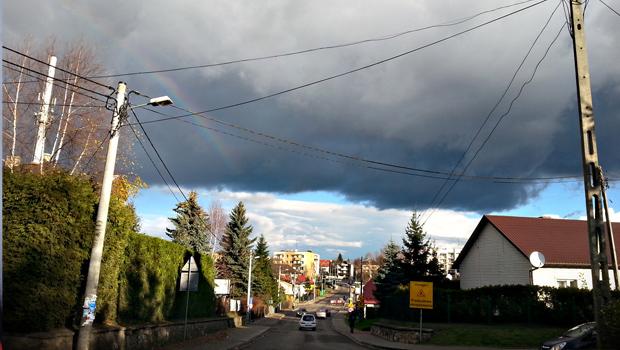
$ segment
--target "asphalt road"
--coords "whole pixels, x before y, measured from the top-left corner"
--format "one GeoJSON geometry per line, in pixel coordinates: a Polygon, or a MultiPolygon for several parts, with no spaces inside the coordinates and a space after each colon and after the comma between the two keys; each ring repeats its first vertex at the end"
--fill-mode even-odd
{"type": "MultiPolygon", "coordinates": [[[[334,330],[330,319],[319,319],[317,323],[317,331],[311,331],[307,330],[301,331],[298,328],[299,318],[292,312],[285,312],[286,316],[262,336],[242,348],[247,349],[288,349],[295,350],[318,349],[333,350],[366,349],[347,338],[341,335],[334,330]]],[[[316,304],[306,304],[300,306],[306,308],[309,312],[313,312],[322,307],[329,307],[332,311],[332,317],[343,318],[343,316],[338,314],[339,308],[329,304],[329,299],[341,298],[343,294],[337,294],[316,304]]]]}

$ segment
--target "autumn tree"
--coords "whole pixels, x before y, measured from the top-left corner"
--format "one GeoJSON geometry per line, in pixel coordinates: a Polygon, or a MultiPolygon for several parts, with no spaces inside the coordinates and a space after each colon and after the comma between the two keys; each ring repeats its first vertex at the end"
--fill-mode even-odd
{"type": "Polygon", "coordinates": [[[168,218],[174,226],[172,229],[166,228],[167,234],[172,240],[200,254],[206,254],[210,252],[210,232],[211,232],[208,215],[198,203],[198,194],[193,191],[189,193],[189,198],[185,201],[178,203],[174,210],[178,215],[174,218],[168,218]]]}
{"type": "MultiPolygon", "coordinates": [[[[61,46],[51,39],[41,45],[36,45],[30,40],[19,46],[6,45],[17,51],[3,50],[4,63],[3,70],[3,99],[6,103],[3,109],[3,151],[7,155],[4,160],[6,166],[12,167],[19,163],[28,164],[33,160],[38,123],[38,117],[33,116],[40,111],[42,104],[40,97],[44,90],[48,72],[48,63],[51,55],[58,57],[52,88],[52,96],[48,121],[45,126],[46,138],[44,149],[45,167],[61,167],[72,173],[84,173],[97,174],[102,171],[106,152],[106,144],[112,112],[106,109],[106,99],[113,91],[107,88],[108,82],[102,79],[86,78],[101,75],[105,72],[93,47],[83,42],[74,42],[61,46]]],[[[118,161],[124,171],[130,171],[133,140],[121,136],[119,150],[118,161]]]]}

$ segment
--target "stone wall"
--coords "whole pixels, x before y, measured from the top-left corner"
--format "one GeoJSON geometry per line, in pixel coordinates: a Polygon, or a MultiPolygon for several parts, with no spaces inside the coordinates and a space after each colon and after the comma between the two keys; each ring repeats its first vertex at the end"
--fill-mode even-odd
{"type": "MultiPolygon", "coordinates": [[[[419,333],[420,329],[390,325],[381,323],[376,323],[372,325],[370,330],[371,334],[389,341],[411,344],[415,344],[419,343],[420,337],[419,333]]],[[[422,342],[426,342],[431,338],[433,331],[432,329],[422,328],[422,342]]]]}
{"type": "MultiPolygon", "coordinates": [[[[123,327],[103,327],[93,328],[90,344],[90,349],[95,350],[143,350],[156,348],[169,344],[183,341],[184,333],[184,321],[161,324],[144,325],[123,327]]],[[[54,331],[21,335],[4,334],[5,349],[15,350],[28,349],[53,350],[72,350],[74,341],[77,337],[77,333],[66,329],[54,331]]],[[[187,325],[187,339],[203,336],[224,329],[235,327],[233,319],[225,317],[224,318],[188,320],[187,325]]]]}

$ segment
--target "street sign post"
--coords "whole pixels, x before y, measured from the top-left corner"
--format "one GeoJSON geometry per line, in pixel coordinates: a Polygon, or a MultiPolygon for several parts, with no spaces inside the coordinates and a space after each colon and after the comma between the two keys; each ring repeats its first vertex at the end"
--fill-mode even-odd
{"type": "Polygon", "coordinates": [[[433,309],[433,282],[410,281],[410,308],[418,308],[420,311],[420,320],[419,343],[422,344],[422,309],[433,309]]]}
{"type": "Polygon", "coordinates": [[[189,293],[198,291],[198,286],[199,278],[198,267],[192,255],[188,260],[181,270],[181,275],[179,287],[179,291],[183,291],[187,292],[186,303],[185,317],[184,328],[184,340],[186,339],[187,327],[187,322],[189,303],[189,293]]]}

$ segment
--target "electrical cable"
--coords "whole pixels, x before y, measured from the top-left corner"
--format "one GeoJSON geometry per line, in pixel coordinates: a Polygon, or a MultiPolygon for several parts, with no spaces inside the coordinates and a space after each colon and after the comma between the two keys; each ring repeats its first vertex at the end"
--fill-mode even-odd
{"type": "MultiPolygon", "coordinates": [[[[427,178],[438,179],[448,179],[451,173],[417,168],[366,159],[303,144],[299,142],[281,138],[260,132],[231,123],[222,121],[209,116],[199,115],[205,119],[261,137],[293,147],[304,148],[314,152],[326,154],[327,157],[316,156],[305,152],[294,151],[290,148],[283,148],[259,141],[223,131],[219,129],[205,126],[185,120],[178,120],[186,123],[202,128],[237,138],[290,152],[299,154],[317,159],[326,160],[342,164],[360,166],[364,168],[427,178]],[[408,172],[376,167],[378,165],[386,167],[412,171],[408,172]],[[342,158],[348,160],[347,162],[337,161],[328,156],[342,158]],[[361,166],[360,163],[367,163],[373,166],[361,166]],[[413,172],[421,172],[427,174],[411,173],[413,172]]],[[[468,180],[490,180],[494,182],[514,183],[523,182],[555,181],[560,180],[574,181],[579,176],[541,177],[532,177],[528,178],[518,177],[478,176],[460,174],[459,175],[468,180]]],[[[166,114],[149,108],[145,108],[146,110],[159,115],[166,115],[166,114]]],[[[141,122],[141,124],[146,124],[146,122],[141,122]]],[[[186,110],[180,107],[176,108],[186,110]]]]}
{"type": "Polygon", "coordinates": [[[604,5],[611,11],[615,14],[620,17],[620,12],[619,12],[606,3],[602,0],[598,0],[604,5]]]}
{"type": "MultiPolygon", "coordinates": [[[[107,85],[101,83],[78,74],[74,72],[69,71],[59,67],[55,67],[55,69],[77,77],[84,80],[108,89],[114,91],[115,89],[114,87],[107,85]]],[[[24,53],[14,49],[8,47],[3,44],[2,48],[9,51],[22,56],[30,59],[45,65],[49,67],[51,65],[47,62],[43,61],[24,53]]]]}
{"type": "MultiPolygon", "coordinates": [[[[561,33],[566,25],[566,23],[563,23],[556,35],[547,48],[544,54],[536,65],[529,79],[522,84],[517,95],[512,99],[506,112],[502,114],[488,135],[483,142],[478,148],[472,157],[461,172],[465,174],[469,167],[477,157],[479,153],[487,143],[501,122],[510,112],[515,102],[521,95],[525,87],[533,81],[538,69],[559,37],[561,33]]],[[[458,182],[461,180],[458,176],[455,180],[444,194],[436,207],[441,205],[447,196],[458,182]]],[[[426,219],[423,224],[431,217],[436,208],[435,208],[426,219]]]]}
{"type": "MultiPolygon", "coordinates": [[[[100,102],[106,102],[103,100],[101,100],[97,98],[90,95],[88,95],[77,90],[68,89],[68,91],[81,95],[100,102]]],[[[37,79],[38,79],[39,82],[45,82],[47,78],[43,78],[29,74],[25,72],[21,74],[37,79]]],[[[54,79],[53,85],[59,88],[63,89],[66,87],[56,83],[56,79],[54,79]]],[[[4,65],[3,66],[3,67],[14,71],[19,71],[18,69],[4,65]]],[[[43,73],[39,72],[37,73],[47,77],[47,75],[43,73]]]]}
{"type": "MultiPolygon", "coordinates": [[[[174,177],[155,146],[145,129],[141,123],[134,109],[133,110],[128,102],[127,106],[131,111],[133,115],[145,136],[148,142],[151,146],[164,168],[175,185],[187,203],[189,200],[185,194],[174,177]]],[[[206,230],[216,239],[216,243],[218,240],[217,236],[210,230],[206,230]]],[[[207,222],[199,216],[200,220],[207,226],[209,226],[207,222]]]]}
{"type": "MultiPolygon", "coordinates": [[[[486,116],[482,123],[478,128],[475,134],[470,141],[464,152],[461,155],[459,159],[452,168],[449,178],[444,181],[434,195],[431,201],[430,208],[435,207],[437,201],[440,195],[450,180],[451,180],[459,166],[463,161],[480,134],[509,91],[517,76],[521,70],[536,44],[544,32],[563,1],[560,1],[551,13],[531,44],[530,45],[526,53],[515,70],[504,90],[497,101],[486,116]]],[[[462,171],[463,175],[466,172],[462,171]]]]}
{"type": "MultiPolygon", "coordinates": [[[[54,81],[58,81],[66,84],[70,86],[76,87],[97,95],[104,97],[107,97],[107,95],[101,93],[88,88],[75,84],[69,82],[65,80],[57,78],[53,78],[54,81]]],[[[8,64],[19,67],[27,71],[34,72],[32,73],[38,74],[47,78],[49,76],[45,73],[43,73],[38,71],[10,61],[3,59],[2,61],[8,64]]]]}
{"type": "Polygon", "coordinates": [[[430,29],[435,28],[454,26],[468,21],[485,14],[531,2],[536,0],[528,0],[502,6],[489,10],[479,12],[470,16],[445,22],[440,24],[426,26],[408,30],[379,37],[366,39],[345,43],[328,45],[284,53],[225,61],[216,63],[179,67],[174,68],[132,72],[92,76],[89,78],[105,78],[127,76],[150,74],[171,72],[228,65],[247,62],[258,61],[297,55],[319,51],[353,46],[366,43],[383,41],[393,39],[405,35],[430,29]]]}
{"type": "Polygon", "coordinates": [[[148,152],[145,146],[137,133],[132,125],[128,124],[140,145],[158,174],[162,180],[168,188],[177,202],[180,202],[179,198],[176,195],[172,189],[170,185],[163,175],[151,156],[148,152]]]}
{"type": "MultiPolygon", "coordinates": [[[[85,105],[71,104],[73,105],[67,104],[54,104],[55,107],[71,106],[77,108],[105,108],[105,106],[103,105],[85,105]]],[[[38,102],[25,102],[21,101],[15,102],[6,101],[2,101],[2,103],[7,104],[11,104],[11,105],[15,104],[22,105],[40,105],[38,106],[44,105],[44,103],[38,102]]]]}
{"type": "Polygon", "coordinates": [[[541,4],[549,0],[541,0],[537,2],[509,13],[456,33],[401,53],[363,66],[307,83],[290,88],[266,95],[239,102],[219,107],[209,109],[194,113],[153,120],[144,123],[151,123],[174,119],[183,118],[198,114],[218,111],[233,108],[267,99],[305,88],[338,78],[379,65],[441,43],[492,23],[526,10],[541,4]]]}

